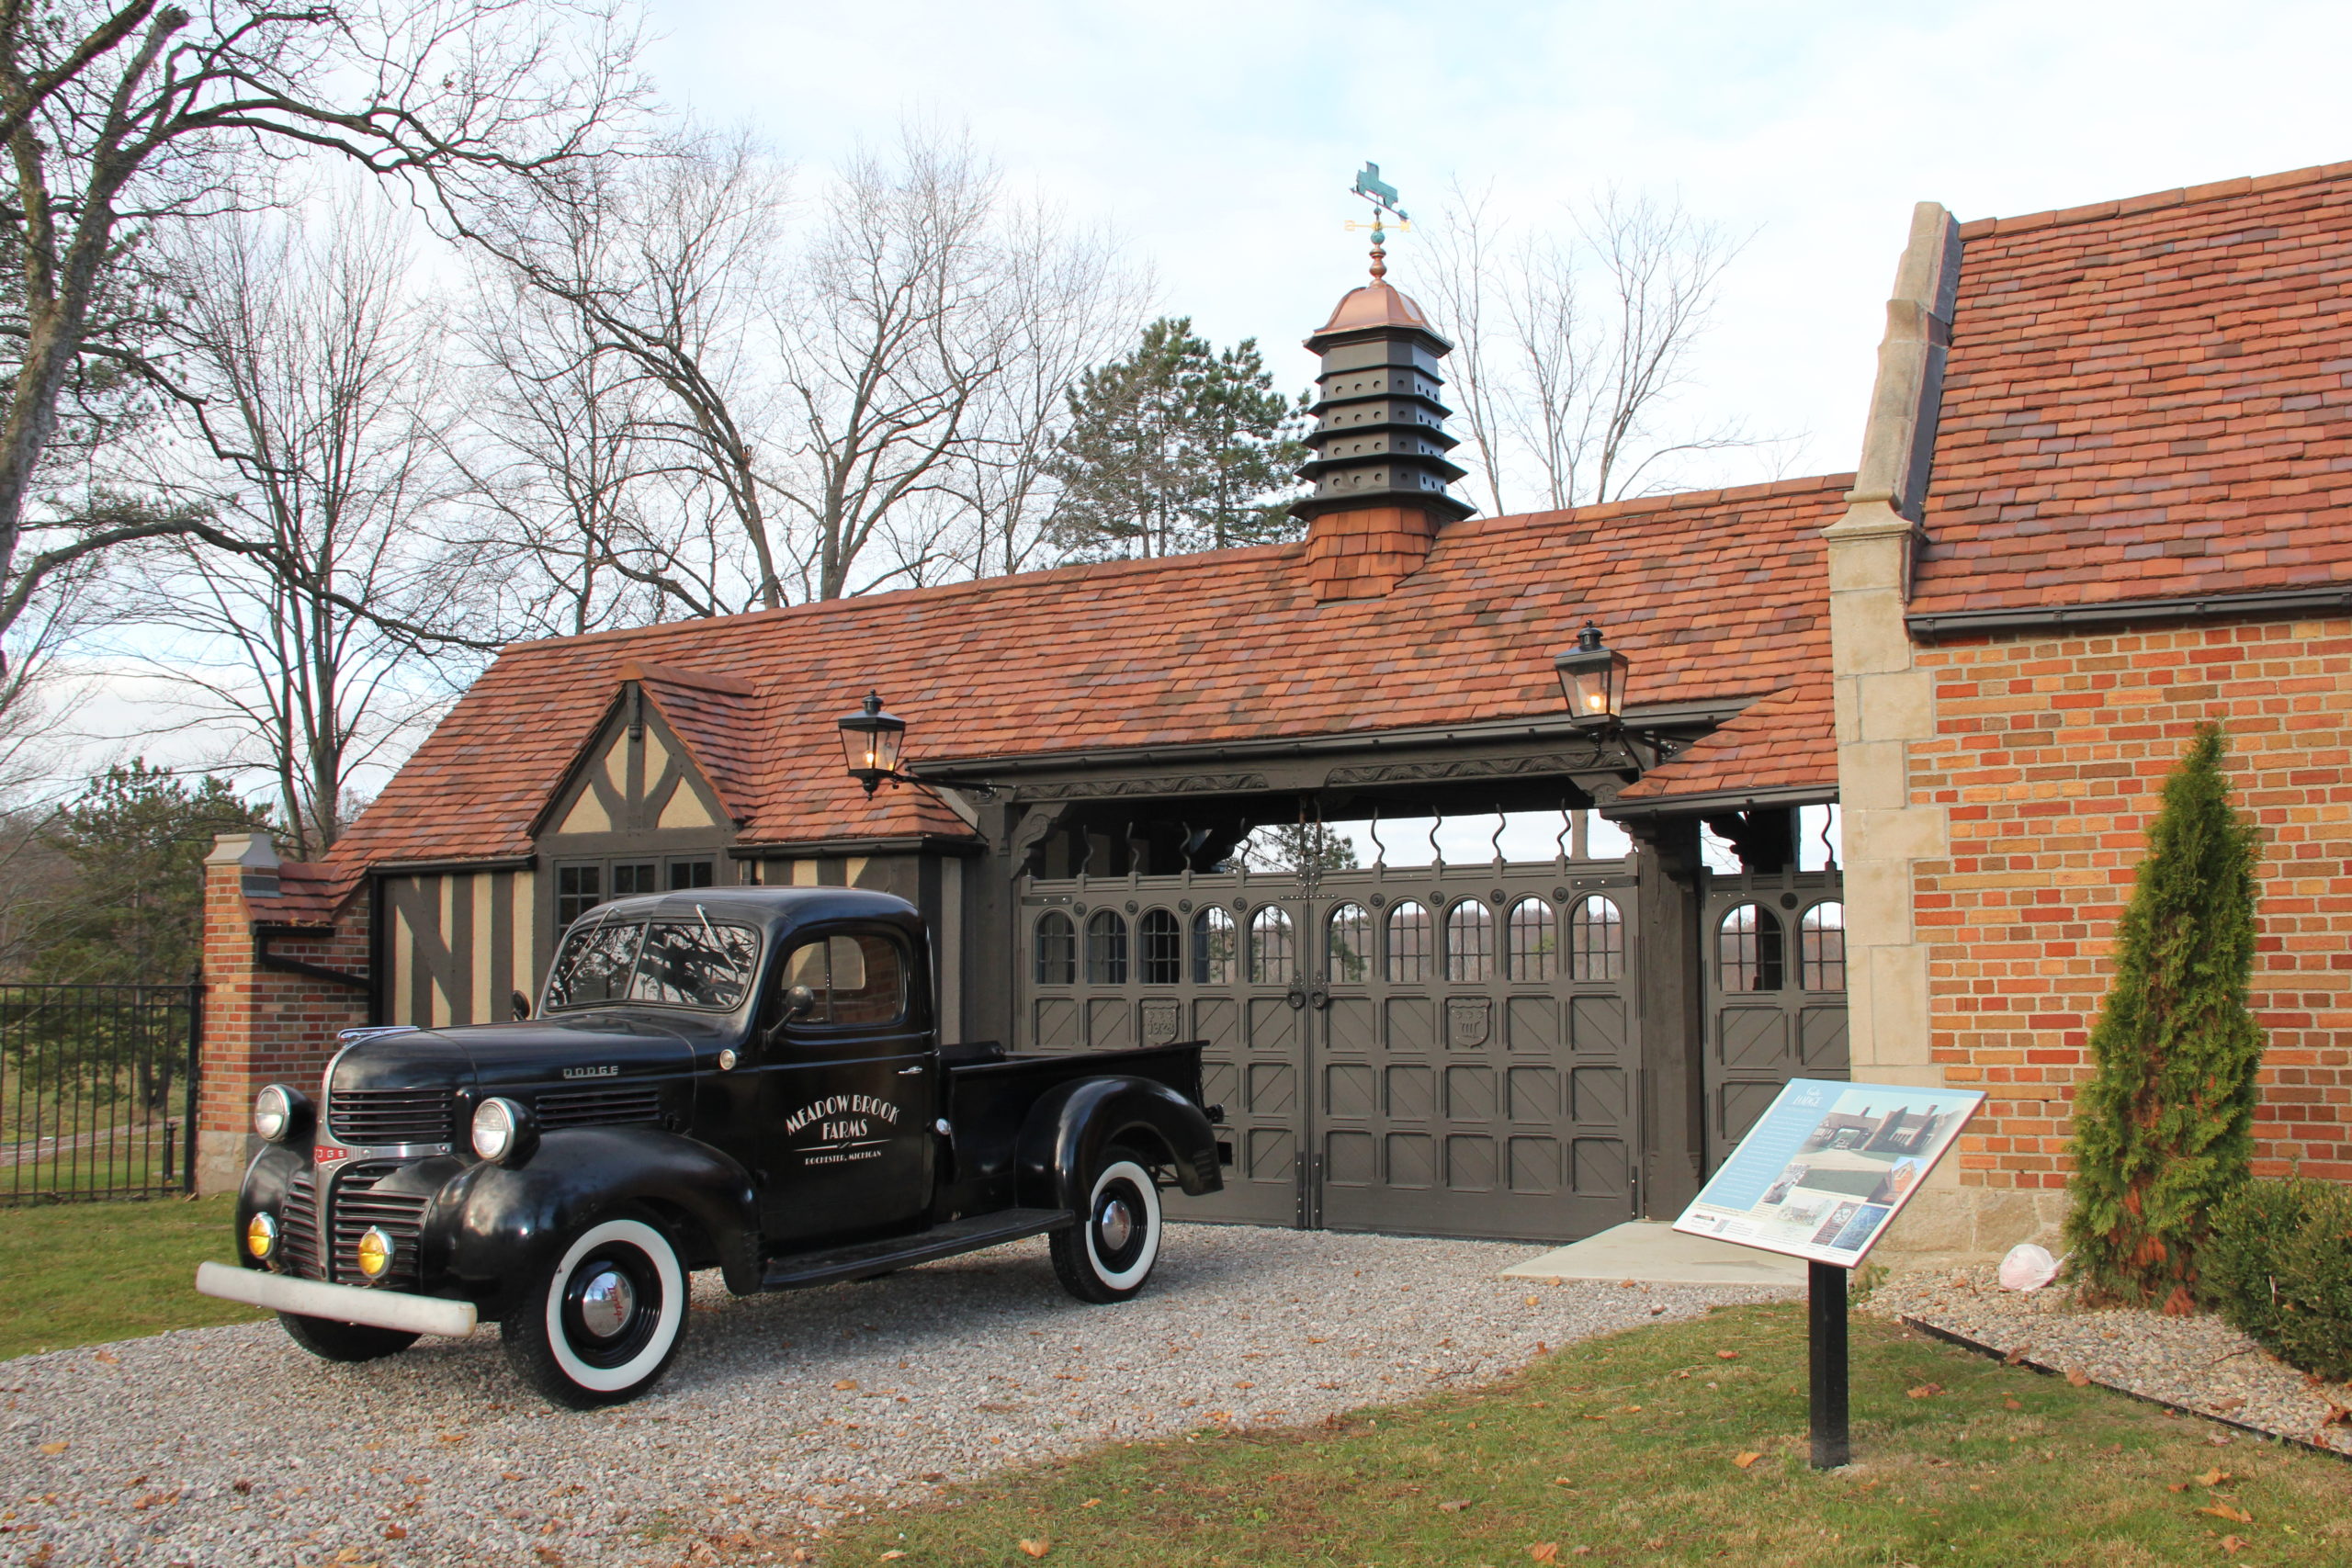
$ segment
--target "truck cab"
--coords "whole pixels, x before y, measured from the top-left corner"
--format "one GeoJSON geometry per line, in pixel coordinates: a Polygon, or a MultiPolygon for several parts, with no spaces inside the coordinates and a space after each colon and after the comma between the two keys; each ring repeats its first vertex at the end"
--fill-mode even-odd
{"type": "Polygon", "coordinates": [[[1111,1053],[1016,1056],[989,1043],[943,1047],[935,1023],[928,934],[919,911],[895,897],[852,888],[702,888],[601,905],[565,932],[532,1016],[500,1024],[349,1031],[316,1089],[273,1083],[255,1099],[254,1126],[263,1142],[243,1180],[237,1214],[240,1268],[203,1265],[198,1290],[276,1310],[298,1344],[332,1360],[365,1360],[403,1350],[422,1333],[462,1334],[494,1319],[516,1372],[556,1403],[582,1408],[635,1397],[657,1382],[683,1343],[690,1271],[715,1266],[736,1294],[858,1279],[1029,1235],[1046,1235],[1057,1277],[1081,1300],[1115,1303],[1140,1291],[1159,1251],[1160,1186],[1208,1193],[1222,1184],[1214,1109],[1201,1105],[1198,1043],[1111,1053]]]}

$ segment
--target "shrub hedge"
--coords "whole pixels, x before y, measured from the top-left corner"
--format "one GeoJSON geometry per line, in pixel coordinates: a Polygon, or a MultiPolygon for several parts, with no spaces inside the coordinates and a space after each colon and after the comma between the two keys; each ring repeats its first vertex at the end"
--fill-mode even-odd
{"type": "Polygon", "coordinates": [[[2207,1241],[2199,1253],[2200,1292],[2223,1317],[2297,1369],[2332,1379],[2352,1379],[2352,1187],[2306,1179],[2249,1181],[2214,1208],[2207,1241]]]}

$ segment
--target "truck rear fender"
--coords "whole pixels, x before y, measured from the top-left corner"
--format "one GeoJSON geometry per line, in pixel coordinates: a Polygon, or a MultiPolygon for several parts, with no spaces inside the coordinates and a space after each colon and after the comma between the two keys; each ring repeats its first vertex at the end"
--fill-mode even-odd
{"type": "Polygon", "coordinates": [[[752,1178],[739,1163],[708,1145],[653,1127],[590,1127],[549,1131],[519,1168],[483,1163],[471,1166],[442,1190],[427,1223],[427,1253],[440,1252],[451,1271],[463,1279],[508,1284],[531,1276],[549,1248],[594,1216],[615,1206],[631,1202],[650,1209],[672,1227],[690,1268],[718,1264],[730,1292],[746,1294],[758,1289],[758,1213],[752,1178]]]}
{"type": "Polygon", "coordinates": [[[1171,1168],[1182,1189],[1192,1196],[1217,1190],[1222,1185],[1214,1132],[1200,1107],[1163,1084],[1138,1077],[1105,1076],[1077,1080],[1056,1087],[1035,1103],[1024,1120],[1016,1148],[1016,1190],[1022,1206],[1075,1210],[1086,1200],[1081,1184],[1104,1148],[1115,1145],[1129,1146],[1153,1162],[1171,1168]]]}

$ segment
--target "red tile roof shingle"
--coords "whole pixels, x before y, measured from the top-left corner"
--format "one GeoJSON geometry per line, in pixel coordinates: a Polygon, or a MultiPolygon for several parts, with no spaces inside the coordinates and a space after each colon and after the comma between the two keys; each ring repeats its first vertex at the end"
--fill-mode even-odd
{"type": "Polygon", "coordinates": [[[1796,684],[1758,700],[1674,759],[1649,773],[1620,793],[1618,800],[1625,803],[1748,794],[1817,793],[1826,800],[1837,796],[1838,765],[1831,687],[1825,670],[1806,672],[1796,684]]]}
{"type": "Polygon", "coordinates": [[[995,757],[1351,732],[1557,714],[1561,700],[1549,659],[1589,616],[1633,659],[1630,691],[1637,706],[1749,696],[1827,668],[1827,615],[1820,529],[1837,514],[1849,475],[1534,514],[1468,520],[1441,529],[1426,566],[1383,599],[1316,601],[1298,545],[1091,566],[509,647],[449,713],[334,851],[329,863],[349,886],[368,865],[528,854],[533,823],[626,679],[638,679],[741,821],[742,843],[779,844],[968,831],[928,790],[887,787],[869,801],[842,770],[833,721],[871,686],[910,724],[909,757],[995,757]]]}
{"type": "Polygon", "coordinates": [[[2352,164],[1964,226],[1953,340],[1945,381],[1913,614],[2033,608],[2352,582],[2352,164]]]}

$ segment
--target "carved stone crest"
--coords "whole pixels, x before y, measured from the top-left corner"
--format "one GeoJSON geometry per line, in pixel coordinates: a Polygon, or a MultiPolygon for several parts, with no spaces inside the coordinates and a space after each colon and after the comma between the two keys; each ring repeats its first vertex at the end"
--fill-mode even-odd
{"type": "Polygon", "coordinates": [[[1446,999],[1446,1032],[1449,1044],[1455,1049],[1469,1049],[1482,1046],[1488,1042],[1491,1027],[1491,1010],[1489,1000],[1485,998],[1453,997],[1446,999]]]}
{"type": "Polygon", "coordinates": [[[1173,999],[1154,999],[1141,1002],[1141,1030],[1144,1043],[1148,1045],[1161,1045],[1174,1043],[1180,1036],[1182,1022],[1182,1003],[1173,999]]]}

